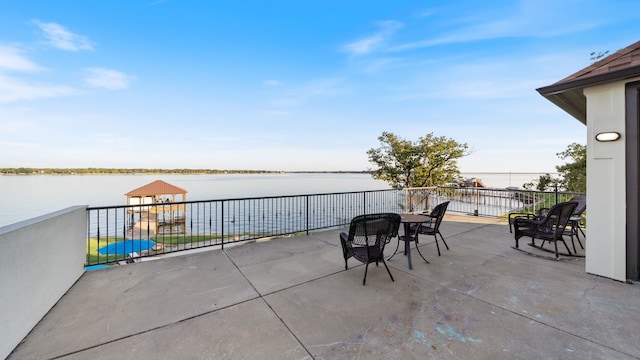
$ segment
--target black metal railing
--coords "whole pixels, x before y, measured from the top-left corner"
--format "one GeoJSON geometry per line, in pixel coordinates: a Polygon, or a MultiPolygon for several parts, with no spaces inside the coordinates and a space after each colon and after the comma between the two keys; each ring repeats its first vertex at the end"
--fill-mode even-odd
{"type": "Polygon", "coordinates": [[[353,217],[361,214],[385,212],[402,212],[404,203],[402,190],[380,190],[372,191],[251,198],[180,202],[98,207],[88,207],[87,266],[136,261],[142,258],[167,253],[216,246],[223,247],[228,244],[257,239],[300,233],[309,233],[309,231],[348,225],[353,217]]]}
{"type": "Polygon", "coordinates": [[[479,216],[506,217],[509,212],[536,212],[541,208],[548,208],[558,202],[567,200],[578,193],[480,188],[431,187],[427,188],[410,188],[402,190],[387,190],[267,197],[143,204],[120,206],[88,207],[87,266],[138,261],[146,257],[213,246],[221,246],[246,241],[299,233],[308,233],[314,230],[345,226],[357,215],[386,212],[405,213],[419,213],[431,210],[436,204],[449,200],[448,212],[479,216]]]}
{"type": "Polygon", "coordinates": [[[410,188],[406,189],[405,199],[408,212],[416,213],[430,210],[438,204],[444,201],[451,201],[446,211],[477,216],[502,217],[506,218],[509,212],[524,212],[535,213],[541,208],[549,208],[559,202],[566,201],[574,196],[583,193],[557,191],[545,192],[530,190],[498,189],[489,188],[455,187],[431,187],[427,188],[410,188]]]}

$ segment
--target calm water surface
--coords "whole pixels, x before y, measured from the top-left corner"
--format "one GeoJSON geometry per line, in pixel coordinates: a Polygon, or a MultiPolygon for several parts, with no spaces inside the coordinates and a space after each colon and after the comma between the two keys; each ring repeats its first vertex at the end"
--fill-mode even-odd
{"type": "Polygon", "coordinates": [[[0,186],[3,190],[3,200],[0,204],[0,226],[8,225],[76,205],[100,206],[117,205],[126,205],[125,193],[159,179],[185,189],[187,189],[187,201],[253,197],[310,194],[388,189],[386,182],[373,179],[370,174],[288,174],[238,174],[216,175],[117,175],[41,176],[0,176],[0,186]]]}
{"type": "MultiPolygon", "coordinates": [[[[215,175],[123,175],[33,176],[0,176],[0,187],[3,191],[3,200],[0,204],[0,226],[8,225],[76,205],[101,206],[122,205],[126,204],[125,193],[156,180],[162,180],[187,190],[187,200],[204,200],[310,194],[389,189],[388,183],[374,179],[368,174],[315,174],[305,173],[289,174],[237,174],[215,175]]],[[[503,188],[509,186],[521,187],[523,183],[536,179],[540,174],[535,173],[521,174],[499,173],[462,173],[465,178],[477,177],[488,187],[503,188]]]]}

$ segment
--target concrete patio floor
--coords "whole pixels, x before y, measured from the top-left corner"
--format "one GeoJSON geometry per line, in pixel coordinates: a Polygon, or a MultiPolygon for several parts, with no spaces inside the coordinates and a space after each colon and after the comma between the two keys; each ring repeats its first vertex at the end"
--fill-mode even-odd
{"type": "MultiPolygon", "coordinates": [[[[243,245],[86,272],[12,353],[9,359],[321,359],[423,359],[427,358],[486,359],[640,359],[640,287],[584,273],[584,259],[556,261],[528,255],[510,248],[514,242],[506,224],[497,220],[447,215],[441,229],[450,248],[438,256],[432,236],[422,236],[419,247],[431,263],[424,263],[414,250],[412,271],[401,252],[388,263],[396,282],[392,282],[383,266],[370,265],[366,286],[362,286],[364,267],[352,258],[345,272],[338,233],[346,229],[317,232],[307,236],[288,237],[243,245]]],[[[394,239],[386,251],[395,249],[394,239]]]]}

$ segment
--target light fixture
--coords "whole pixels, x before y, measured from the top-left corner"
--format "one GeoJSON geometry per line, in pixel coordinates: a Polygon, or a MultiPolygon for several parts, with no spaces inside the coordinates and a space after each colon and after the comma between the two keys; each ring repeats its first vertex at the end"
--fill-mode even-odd
{"type": "Polygon", "coordinates": [[[600,142],[608,142],[620,140],[621,134],[617,132],[602,132],[595,135],[595,139],[600,142]]]}

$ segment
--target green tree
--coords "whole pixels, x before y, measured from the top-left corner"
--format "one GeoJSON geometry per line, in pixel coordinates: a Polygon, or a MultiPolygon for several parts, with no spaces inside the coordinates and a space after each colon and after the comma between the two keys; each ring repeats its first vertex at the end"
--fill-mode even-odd
{"type": "Polygon", "coordinates": [[[375,165],[375,169],[371,169],[374,178],[386,181],[394,188],[435,186],[458,181],[460,174],[457,164],[457,160],[469,154],[467,143],[462,144],[452,139],[444,137],[437,137],[430,133],[414,142],[400,138],[393,133],[383,132],[378,139],[382,145],[378,148],[373,148],[367,151],[371,163],[375,165]]]}
{"type": "Polygon", "coordinates": [[[569,159],[573,161],[556,167],[556,169],[559,174],[559,179],[553,178],[548,173],[541,175],[538,179],[528,183],[523,184],[523,188],[528,189],[534,189],[540,191],[549,191],[554,190],[555,186],[558,185],[559,190],[574,192],[586,192],[586,146],[575,143],[569,144],[566,150],[556,154],[563,160],[569,159]]]}
{"type": "Polygon", "coordinates": [[[557,154],[561,159],[565,160],[569,159],[573,161],[568,163],[555,167],[561,177],[561,185],[564,190],[572,192],[586,192],[586,170],[587,166],[586,145],[573,143],[568,146],[566,150],[557,154]]]}
{"type": "Polygon", "coordinates": [[[534,189],[540,191],[549,191],[554,190],[556,185],[559,185],[559,180],[552,177],[549,173],[544,173],[546,174],[540,175],[538,179],[528,183],[523,184],[523,189],[534,189]]]}

